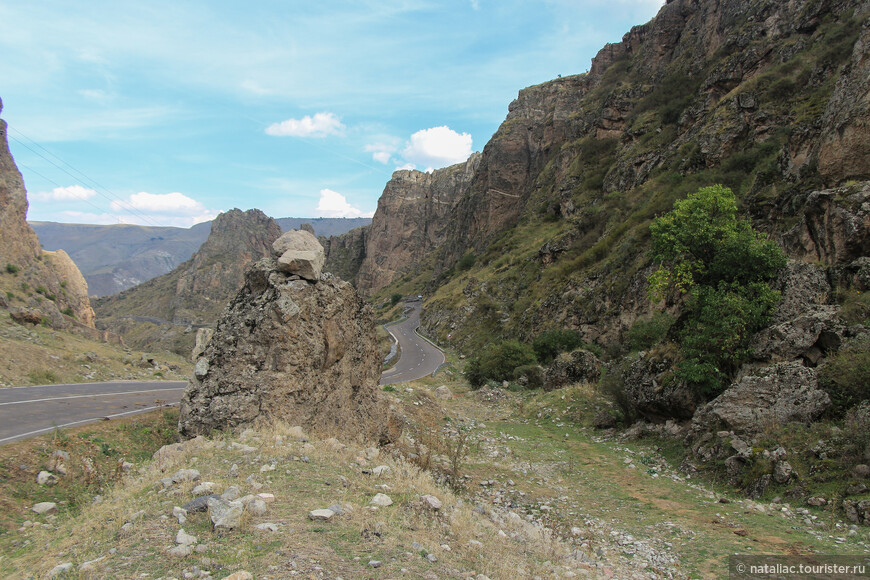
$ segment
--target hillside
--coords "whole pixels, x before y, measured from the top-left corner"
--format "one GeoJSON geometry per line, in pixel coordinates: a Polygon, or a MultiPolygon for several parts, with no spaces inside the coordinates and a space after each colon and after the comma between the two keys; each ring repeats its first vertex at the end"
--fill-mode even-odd
{"type": "MultiPolygon", "coordinates": [[[[189,228],[143,226],[124,224],[100,225],[73,224],[49,222],[28,222],[36,233],[43,250],[64,250],[79,267],[86,279],[91,296],[106,296],[115,294],[170,271],[191,257],[207,238],[211,227],[211,222],[204,222],[189,228]]],[[[318,236],[334,236],[368,224],[371,220],[367,218],[281,218],[276,220],[283,231],[297,229],[304,223],[311,224],[318,236]]]]}
{"type": "Polygon", "coordinates": [[[166,349],[189,357],[196,333],[192,331],[193,326],[212,326],[229,300],[234,296],[243,283],[245,269],[248,264],[270,254],[272,244],[282,233],[276,221],[257,210],[242,211],[235,208],[218,216],[212,223],[208,239],[192,257],[172,271],[116,295],[96,300],[94,304],[101,326],[119,333],[129,345],[152,350],[166,349]]]}
{"type": "Polygon", "coordinates": [[[421,211],[404,222],[405,208],[389,200],[435,195],[434,177],[427,189],[396,173],[365,235],[365,246],[356,284],[365,293],[383,288],[383,282],[403,275],[378,295],[396,292],[429,294],[423,324],[441,341],[468,350],[501,336],[527,339],[548,328],[572,328],[603,347],[619,344],[636,320],[655,311],[643,290],[652,265],[648,251],[650,219],[669,210],[675,201],[706,185],[723,184],[738,194],[740,213],[777,240],[790,257],[850,271],[860,269],[856,262],[868,253],[866,217],[860,208],[870,173],[867,124],[868,32],[861,25],[869,10],[865,2],[838,0],[785,3],[761,0],[713,2],[669,1],[652,22],[632,29],[620,43],[605,46],[593,60],[590,71],[524,89],[510,106],[507,118],[484,149],[460,195],[450,199],[448,212],[436,219],[421,211]],[[390,248],[425,247],[425,251],[391,255],[376,233],[400,222],[401,228],[390,228],[390,248]],[[848,242],[833,220],[852,224],[848,242]],[[438,236],[419,242],[430,226],[438,230],[438,236]]]}

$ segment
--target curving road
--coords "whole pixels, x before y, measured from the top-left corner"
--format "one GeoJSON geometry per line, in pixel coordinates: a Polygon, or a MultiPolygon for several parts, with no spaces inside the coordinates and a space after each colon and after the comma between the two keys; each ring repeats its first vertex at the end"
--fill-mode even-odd
{"type": "Polygon", "coordinates": [[[397,364],[382,374],[380,381],[380,385],[389,385],[416,380],[432,373],[446,361],[444,353],[431,343],[421,337],[416,331],[420,324],[420,312],[423,304],[417,300],[409,304],[411,309],[408,313],[408,318],[403,322],[387,327],[388,332],[399,342],[400,350],[400,357],[397,364]]]}
{"type": "Polygon", "coordinates": [[[178,405],[187,383],[179,381],[123,382],[69,384],[5,388],[0,390],[0,445],[52,431],[56,428],[72,427],[99,420],[115,418],[143,412],[171,405],[178,405]]]}

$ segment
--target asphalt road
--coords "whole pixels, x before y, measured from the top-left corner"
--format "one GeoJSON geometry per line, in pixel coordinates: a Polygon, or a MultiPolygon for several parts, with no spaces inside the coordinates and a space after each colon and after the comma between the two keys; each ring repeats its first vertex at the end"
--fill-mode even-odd
{"type": "Polygon", "coordinates": [[[169,405],[178,405],[187,382],[171,381],[147,382],[124,381],[120,382],[72,384],[6,388],[0,390],[0,445],[52,431],[57,427],[72,427],[99,420],[115,418],[143,412],[169,405]]]}
{"type": "Polygon", "coordinates": [[[407,319],[401,323],[387,327],[388,332],[399,342],[400,350],[400,358],[396,365],[382,374],[380,381],[380,385],[390,385],[415,380],[431,374],[446,361],[444,353],[431,343],[422,338],[416,331],[420,324],[420,312],[423,305],[419,302],[413,302],[407,319]]]}

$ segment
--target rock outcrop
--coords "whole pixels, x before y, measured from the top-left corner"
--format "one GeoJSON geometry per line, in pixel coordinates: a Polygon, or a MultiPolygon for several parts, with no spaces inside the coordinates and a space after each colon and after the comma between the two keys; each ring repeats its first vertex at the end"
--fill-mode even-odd
{"type": "Polygon", "coordinates": [[[621,378],[626,398],[637,413],[648,420],[661,422],[669,418],[686,419],[691,418],[702,401],[698,393],[674,377],[674,354],[670,352],[640,352],[635,359],[629,359],[621,372],[621,378]]]}
{"type": "Polygon", "coordinates": [[[94,328],[95,315],[88,298],[87,284],[76,266],[66,253],[61,250],[54,252],[46,252],[41,249],[38,238],[26,221],[28,205],[23,179],[9,151],[8,146],[5,121],[0,120],[0,267],[5,268],[4,275],[12,280],[3,280],[4,290],[8,293],[4,305],[12,311],[25,310],[36,313],[55,328],[94,328]]]}
{"type": "Polygon", "coordinates": [[[814,369],[803,366],[800,362],[787,362],[760,369],[753,374],[745,376],[697,412],[693,418],[692,429],[695,434],[722,428],[733,432],[739,436],[750,439],[772,425],[784,425],[790,422],[808,423],[817,418],[829,407],[831,402],[828,394],[819,389],[814,369]]]}
{"type": "Polygon", "coordinates": [[[371,309],[360,298],[352,286],[328,273],[312,281],[284,271],[273,256],[256,262],[246,274],[244,286],[228,306],[219,322],[215,333],[198,362],[181,404],[179,430],[186,438],[218,429],[229,429],[275,420],[303,426],[308,431],[374,440],[391,440],[396,429],[387,404],[377,387],[381,368],[381,356],[376,343],[371,309]]]}
{"type": "Polygon", "coordinates": [[[567,385],[577,383],[596,383],[601,375],[601,361],[591,352],[582,349],[578,349],[567,353],[560,354],[546,369],[544,381],[544,390],[552,390],[567,385]]]}

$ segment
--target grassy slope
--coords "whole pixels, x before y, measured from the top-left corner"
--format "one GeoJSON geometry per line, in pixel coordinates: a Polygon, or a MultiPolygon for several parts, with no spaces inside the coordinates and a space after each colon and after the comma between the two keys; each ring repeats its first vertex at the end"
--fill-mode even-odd
{"type": "MultiPolygon", "coordinates": [[[[12,517],[4,522],[9,532],[0,537],[0,573],[17,577],[40,577],[59,562],[81,563],[103,557],[92,576],[78,571],[72,577],[176,576],[196,565],[220,578],[243,568],[258,578],[324,574],[329,577],[458,576],[464,573],[483,573],[492,578],[556,577],[566,572],[627,577],[639,571],[697,578],[724,576],[729,553],[852,554],[868,550],[867,529],[851,535],[837,517],[822,509],[808,508],[818,523],[808,526],[791,508],[731,498],[731,503],[718,503],[728,493],[686,477],[666,461],[655,445],[605,440],[585,427],[598,402],[585,386],[542,394],[468,392],[455,374],[445,374],[397,388],[389,394],[411,420],[404,448],[431,459],[431,473],[383,452],[376,459],[357,443],[300,439],[299,431],[280,426],[242,436],[241,442],[256,449],[247,453],[231,444],[240,438],[228,435],[191,443],[164,464],[145,463],[122,483],[104,491],[101,505],[63,506],[55,520],[29,514],[22,508],[61,491],[39,490],[28,480],[0,488],[12,517]],[[182,527],[171,516],[172,507],[190,500],[192,482],[161,491],[157,481],[183,467],[197,469],[221,491],[235,484],[245,493],[268,492],[277,496],[267,515],[247,518],[240,530],[214,533],[205,514],[193,514],[182,527]],[[198,538],[203,551],[181,560],[165,555],[181,527],[198,538]],[[469,452],[456,463],[459,477],[452,477],[449,456],[459,425],[468,433],[469,452]],[[350,509],[330,522],[310,522],[306,513],[338,503],[350,509]],[[376,492],[386,492],[396,504],[373,512],[366,506],[376,492]],[[420,508],[419,497],[428,492],[445,503],[439,514],[420,508]],[[436,400],[431,393],[440,384],[447,384],[456,395],[449,401],[436,400]],[[370,474],[371,468],[384,463],[392,470],[380,478],[370,474]],[[252,526],[264,522],[276,523],[278,532],[261,532],[252,526]],[[49,526],[16,529],[26,518],[49,526]],[[373,559],[384,563],[376,573],[367,563],[373,559]],[[231,464],[238,464],[239,476],[229,475],[231,464]],[[647,547],[633,555],[635,540],[647,547]]],[[[64,434],[62,440],[87,446],[98,437],[113,449],[121,432],[88,433],[85,428],[64,434]]],[[[42,461],[57,442],[44,438],[29,444],[42,461]]],[[[0,462],[20,463],[21,443],[14,454],[9,447],[0,448],[0,462]]],[[[153,421],[157,431],[166,420],[158,415],[153,421]]]]}

